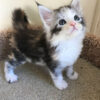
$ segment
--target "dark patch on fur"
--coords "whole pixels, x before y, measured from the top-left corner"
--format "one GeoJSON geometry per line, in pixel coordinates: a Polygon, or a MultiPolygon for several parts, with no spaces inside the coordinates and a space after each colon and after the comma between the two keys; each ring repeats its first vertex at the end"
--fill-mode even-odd
{"type": "Polygon", "coordinates": [[[63,8],[67,8],[71,9],[72,8],[71,5],[66,5],[68,6],[63,6],[58,8],[53,11],[57,12],[61,12],[59,11],[63,8]]]}
{"type": "Polygon", "coordinates": [[[52,35],[55,34],[56,34],[61,31],[61,28],[58,28],[56,24],[55,26],[51,31],[52,35]]]}
{"type": "Polygon", "coordinates": [[[76,73],[73,71],[72,74],[73,75],[76,73]]]}
{"type": "Polygon", "coordinates": [[[60,10],[64,7],[60,7],[54,10],[56,12],[60,12],[60,10]]]}
{"type": "Polygon", "coordinates": [[[48,66],[48,67],[51,71],[55,71],[54,70],[57,66],[57,62],[55,61],[53,61],[52,57],[51,57],[55,49],[52,47],[50,45],[46,40],[45,38],[45,34],[40,31],[36,30],[26,29],[28,30],[18,31],[18,33],[15,33],[15,39],[17,46],[21,53],[25,55],[27,57],[31,59],[32,59],[33,62],[38,61],[40,61],[40,59],[43,59],[48,66]]]}
{"type": "Polygon", "coordinates": [[[13,25],[16,30],[23,29],[27,28],[28,20],[26,14],[20,9],[16,9],[13,13],[13,25]]]}
{"type": "Polygon", "coordinates": [[[66,7],[70,9],[72,8],[71,5],[67,5],[66,7]]]}
{"type": "Polygon", "coordinates": [[[82,21],[80,23],[84,26],[86,26],[84,18],[82,16],[82,21]]]}
{"type": "MultiPolygon", "coordinates": [[[[23,30],[20,30],[20,28],[17,30],[16,31],[14,34],[14,36],[17,48],[20,51],[18,52],[15,50],[13,50],[13,52],[15,56],[18,60],[16,61],[21,62],[19,61],[24,59],[23,56],[24,53],[25,57],[26,57],[30,58],[33,62],[38,61],[40,61],[42,59],[44,60],[48,67],[53,73],[54,71],[54,70],[57,66],[57,62],[52,59],[52,54],[54,53],[55,49],[53,46],[52,48],[49,42],[47,42],[45,35],[45,33],[43,33],[43,30],[37,30],[39,29],[35,30],[30,28],[25,28],[25,26],[23,30]]],[[[54,29],[53,32],[58,32],[58,30],[56,29],[54,29]]],[[[16,24],[13,25],[16,25],[17,23],[16,22],[14,19],[13,21],[15,21],[14,23],[16,23],[16,24]]]]}
{"type": "Polygon", "coordinates": [[[43,46],[45,54],[44,58],[43,58],[47,65],[49,69],[53,72],[54,72],[56,67],[58,66],[58,62],[53,60],[52,57],[52,56],[55,51],[56,47],[51,47],[49,41],[48,43],[45,39],[45,43],[44,41],[43,46]]]}
{"type": "Polygon", "coordinates": [[[13,52],[15,57],[18,62],[22,62],[26,60],[24,55],[20,52],[17,50],[13,48],[12,51],[13,52]]]}
{"type": "Polygon", "coordinates": [[[25,14],[24,18],[24,22],[27,23],[28,23],[28,20],[25,14]]]}
{"type": "MultiPolygon", "coordinates": [[[[19,66],[21,63],[22,62],[16,61],[13,59],[9,60],[8,63],[14,67],[19,66]]],[[[9,66],[8,65],[8,67],[9,67],[9,66]]]]}
{"type": "Polygon", "coordinates": [[[20,30],[17,34],[16,32],[15,39],[17,42],[18,43],[16,43],[19,48],[19,50],[27,56],[27,57],[32,58],[38,59],[38,58],[42,56],[43,52],[40,48],[41,48],[41,46],[40,39],[41,35],[38,30],[25,30],[21,31],[20,30]]]}
{"type": "MultiPolygon", "coordinates": [[[[11,55],[13,52],[14,57],[13,55],[12,58],[9,58],[10,55],[9,55],[7,60],[9,64],[13,66],[14,67],[18,66],[22,64],[24,64],[22,63],[26,61],[26,60],[24,55],[19,51],[15,48],[11,48],[11,55]]],[[[9,67],[9,66],[8,65],[8,67],[9,67]]]]}
{"type": "Polygon", "coordinates": [[[35,1],[38,7],[39,6],[42,5],[36,1],[35,1]]]}

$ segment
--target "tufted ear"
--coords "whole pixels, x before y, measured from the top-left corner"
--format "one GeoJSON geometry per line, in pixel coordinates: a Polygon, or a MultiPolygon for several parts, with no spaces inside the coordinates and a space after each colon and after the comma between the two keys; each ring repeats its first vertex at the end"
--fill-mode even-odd
{"type": "Polygon", "coordinates": [[[52,16],[53,11],[38,3],[37,3],[39,11],[40,16],[42,21],[44,24],[49,26],[51,24],[52,16]]]}
{"type": "Polygon", "coordinates": [[[77,11],[81,11],[80,2],[80,0],[72,0],[71,5],[71,6],[77,10],[77,11]]]}

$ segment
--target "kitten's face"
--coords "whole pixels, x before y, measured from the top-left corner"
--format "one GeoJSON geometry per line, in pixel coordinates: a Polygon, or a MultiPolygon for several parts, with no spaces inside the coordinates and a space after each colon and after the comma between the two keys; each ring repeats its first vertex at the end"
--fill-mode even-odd
{"type": "Polygon", "coordinates": [[[41,18],[43,22],[45,29],[48,34],[47,33],[48,37],[60,37],[60,39],[68,39],[72,37],[76,37],[75,36],[83,34],[85,30],[85,25],[84,20],[81,13],[79,4],[79,0],[73,0],[70,6],[65,6],[58,9],[54,10],[53,11],[40,5],[39,9],[41,18]]]}

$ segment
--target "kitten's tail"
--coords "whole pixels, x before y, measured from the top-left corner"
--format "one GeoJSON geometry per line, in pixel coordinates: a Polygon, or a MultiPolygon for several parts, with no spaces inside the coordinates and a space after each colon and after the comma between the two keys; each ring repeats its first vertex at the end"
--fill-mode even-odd
{"type": "MultiPolygon", "coordinates": [[[[11,52],[12,47],[11,46],[12,40],[11,39],[13,32],[0,32],[0,61],[5,60],[6,60],[8,56],[11,52]]],[[[13,17],[13,24],[14,30],[18,31],[22,30],[27,29],[28,25],[29,25],[28,22],[27,17],[24,12],[20,9],[16,9],[13,13],[12,17],[13,15],[12,19],[13,17]]]]}
{"type": "Polygon", "coordinates": [[[15,9],[17,10],[14,10],[13,15],[13,26],[15,30],[20,30],[27,29],[27,27],[29,23],[26,15],[23,10],[19,9],[15,9]]]}

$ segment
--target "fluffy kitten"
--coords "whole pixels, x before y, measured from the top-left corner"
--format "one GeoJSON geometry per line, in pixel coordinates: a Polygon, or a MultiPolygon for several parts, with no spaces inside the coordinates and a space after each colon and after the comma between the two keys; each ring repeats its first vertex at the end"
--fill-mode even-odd
{"type": "Polygon", "coordinates": [[[75,63],[79,56],[81,52],[83,45],[83,40],[85,36],[85,23],[80,9],[79,0],[73,0],[71,4],[67,6],[64,6],[54,10],[49,9],[37,3],[39,10],[40,16],[44,26],[44,32],[41,30],[37,29],[35,30],[30,28],[29,25],[26,15],[19,9],[14,11],[13,17],[13,21],[14,29],[16,30],[14,34],[10,36],[10,40],[11,50],[10,55],[9,53],[8,58],[5,63],[5,76],[6,80],[10,83],[17,81],[18,77],[14,72],[15,67],[25,63],[27,61],[34,62],[32,63],[44,62],[48,68],[52,79],[54,84],[58,89],[62,90],[66,88],[67,88],[68,84],[67,83],[63,78],[62,72],[65,70],[66,70],[66,74],[68,78],[73,80],[78,78],[78,73],[73,70],[73,64],[75,63]]]}

